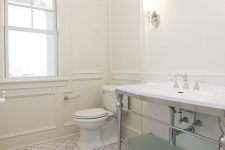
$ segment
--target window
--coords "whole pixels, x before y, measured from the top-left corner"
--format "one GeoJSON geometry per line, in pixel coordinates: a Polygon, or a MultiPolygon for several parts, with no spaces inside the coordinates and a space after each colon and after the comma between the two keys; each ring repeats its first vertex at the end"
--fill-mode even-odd
{"type": "Polygon", "coordinates": [[[6,68],[6,77],[12,78],[21,77],[36,77],[51,76],[55,76],[57,71],[57,46],[56,48],[57,38],[56,21],[55,0],[5,0],[5,36],[6,68]]]}

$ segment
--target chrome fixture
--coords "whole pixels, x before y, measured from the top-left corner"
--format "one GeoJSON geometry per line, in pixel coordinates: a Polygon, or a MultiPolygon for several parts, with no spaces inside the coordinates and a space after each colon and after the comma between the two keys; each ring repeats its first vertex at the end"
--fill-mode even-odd
{"type": "MultiPolygon", "coordinates": [[[[218,141],[202,135],[197,134],[192,132],[186,131],[186,130],[175,126],[171,126],[171,125],[167,123],[162,121],[155,118],[144,115],[141,114],[131,110],[124,108],[119,108],[122,109],[124,111],[126,111],[134,114],[140,117],[142,117],[146,119],[150,120],[156,123],[160,124],[169,128],[176,129],[174,130],[183,131],[181,132],[186,133],[195,137],[200,138],[204,140],[208,141],[215,144],[219,144],[219,142],[218,141]]],[[[122,127],[119,131],[118,129],[118,133],[122,133],[122,129],[121,131],[122,127]]],[[[119,141],[121,141],[122,144],[122,135],[119,141]]],[[[118,149],[119,150],[121,150],[120,146],[118,149]]],[[[119,122],[118,120],[118,123],[120,126],[119,122]]],[[[119,115],[118,113],[117,116],[119,115]]],[[[175,135],[174,133],[173,135],[175,135]]],[[[173,137],[172,139],[174,139],[173,137]]],[[[118,110],[118,107],[117,108],[118,110]]],[[[122,116],[122,113],[121,114],[122,116]]]]}
{"type": "Polygon", "coordinates": [[[219,150],[224,150],[225,148],[225,135],[221,135],[221,137],[219,139],[219,150]]]}
{"type": "Polygon", "coordinates": [[[188,121],[190,120],[186,117],[182,117],[181,119],[180,117],[179,123],[185,122],[186,123],[190,122],[188,121]]]}
{"type": "Polygon", "coordinates": [[[183,117],[183,112],[182,111],[184,110],[180,109],[178,113],[180,114],[179,119],[179,123],[181,124],[183,122],[188,123],[189,121],[188,117],[184,116],[183,117]]]}
{"type": "Polygon", "coordinates": [[[67,101],[71,99],[75,99],[80,97],[80,95],[79,95],[72,97],[66,96],[65,95],[64,100],[67,101]]]}
{"type": "Polygon", "coordinates": [[[160,22],[160,16],[156,11],[150,12],[148,9],[146,16],[148,20],[148,23],[152,23],[152,25],[155,25],[153,26],[157,28],[159,26],[160,22]]]}
{"type": "MultiPolygon", "coordinates": [[[[176,145],[176,130],[174,128],[170,127],[169,130],[169,144],[172,146],[176,145]]],[[[176,112],[175,107],[169,107],[170,109],[170,126],[174,126],[175,124],[175,114],[176,112]]]]}
{"type": "Polygon", "coordinates": [[[196,120],[194,123],[195,126],[202,127],[202,121],[200,120],[196,120]]]}
{"type": "Polygon", "coordinates": [[[224,150],[225,148],[225,134],[221,124],[221,120],[219,116],[218,120],[220,129],[222,134],[219,139],[219,150],[224,150]]]}
{"type": "Polygon", "coordinates": [[[175,88],[179,88],[178,79],[177,81],[177,76],[175,76],[174,79],[171,79],[169,80],[174,82],[173,88],[174,87],[175,88]]]}
{"type": "Polygon", "coordinates": [[[199,81],[196,81],[194,86],[194,90],[195,90],[199,91],[200,89],[199,85],[199,81]]]}
{"type": "Polygon", "coordinates": [[[160,16],[158,12],[156,11],[155,0],[145,0],[143,1],[144,9],[148,23],[150,24],[150,23],[155,27],[157,28],[159,26],[160,22],[160,16]]]}
{"type": "MultiPolygon", "coordinates": [[[[194,114],[193,121],[192,125],[194,128],[195,129],[195,127],[202,127],[202,123],[203,124],[201,120],[196,120],[197,113],[195,111],[194,114]]],[[[195,133],[195,131],[194,129],[193,133],[195,133]]]]}
{"type": "MultiPolygon", "coordinates": [[[[178,82],[180,77],[181,78],[182,78],[183,83],[184,81],[183,88],[184,89],[189,89],[189,85],[188,74],[186,73],[182,74],[176,74],[173,79],[171,79],[169,80],[174,82],[174,86],[172,87],[177,88],[181,87],[179,86],[179,82],[178,82]]],[[[199,83],[205,83],[205,81],[202,81],[196,80],[193,88],[194,90],[199,91],[200,90],[200,86],[199,83]]]]}
{"type": "Polygon", "coordinates": [[[121,139],[122,141],[122,116],[123,104],[123,100],[122,102],[123,98],[123,95],[121,94],[116,94],[117,100],[116,106],[117,110],[117,115],[118,129],[118,141],[119,139],[118,146],[118,150],[121,150],[122,143],[121,139]]]}
{"type": "MultiPolygon", "coordinates": [[[[176,144],[176,137],[181,134],[184,133],[191,132],[189,133],[194,133],[195,131],[194,127],[192,125],[186,128],[181,130],[178,130],[172,127],[176,126],[175,125],[175,117],[176,111],[174,107],[169,107],[170,109],[170,126],[171,126],[169,130],[169,142],[171,146],[175,146],[176,144]]],[[[181,108],[178,113],[180,113],[181,115],[182,111],[181,108]]],[[[188,121],[188,117],[187,119],[184,120],[188,121]]]]}
{"type": "Polygon", "coordinates": [[[187,73],[183,73],[185,74],[177,74],[177,79],[179,77],[183,78],[184,83],[183,88],[184,89],[189,89],[188,81],[188,77],[187,73]]]}
{"type": "Polygon", "coordinates": [[[0,91],[0,103],[4,103],[5,101],[5,97],[6,91],[0,91]]]}
{"type": "Polygon", "coordinates": [[[199,91],[200,89],[199,83],[205,83],[205,81],[200,81],[198,80],[195,82],[194,89],[195,90],[199,91]]]}
{"type": "Polygon", "coordinates": [[[182,78],[184,83],[183,88],[184,89],[189,89],[188,81],[188,77],[187,73],[183,73],[185,74],[178,74],[173,77],[175,78],[170,80],[173,81],[174,81],[174,86],[172,87],[177,88],[179,88],[178,79],[178,78],[182,78]]]}

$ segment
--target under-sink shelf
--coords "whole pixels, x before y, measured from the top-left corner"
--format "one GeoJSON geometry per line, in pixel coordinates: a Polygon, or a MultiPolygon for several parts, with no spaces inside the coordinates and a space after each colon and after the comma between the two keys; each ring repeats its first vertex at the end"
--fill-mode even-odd
{"type": "Polygon", "coordinates": [[[155,135],[150,133],[151,134],[147,134],[143,135],[130,139],[126,140],[126,144],[129,148],[131,150],[185,150],[185,149],[178,146],[171,146],[168,141],[165,140],[155,135]]]}

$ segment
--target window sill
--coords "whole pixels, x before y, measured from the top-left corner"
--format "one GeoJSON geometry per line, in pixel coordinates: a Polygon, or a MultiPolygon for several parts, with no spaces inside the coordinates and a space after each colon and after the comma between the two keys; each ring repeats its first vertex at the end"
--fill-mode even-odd
{"type": "Polygon", "coordinates": [[[64,81],[68,81],[68,78],[51,77],[42,77],[44,78],[39,77],[35,78],[37,77],[32,77],[28,78],[6,78],[2,80],[0,80],[0,84],[9,83],[22,83],[37,82],[51,82],[64,81]]]}
{"type": "Polygon", "coordinates": [[[25,89],[44,88],[53,87],[64,87],[68,86],[68,83],[69,79],[67,78],[59,78],[53,77],[55,78],[46,78],[28,79],[21,78],[19,79],[5,79],[0,81],[0,90],[8,90],[25,89]]]}

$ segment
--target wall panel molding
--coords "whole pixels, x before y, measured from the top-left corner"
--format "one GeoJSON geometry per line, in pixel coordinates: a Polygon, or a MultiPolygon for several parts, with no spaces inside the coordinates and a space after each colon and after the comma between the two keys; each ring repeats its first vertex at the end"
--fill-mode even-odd
{"type": "MultiPolygon", "coordinates": [[[[53,103],[51,107],[53,107],[52,118],[53,123],[52,125],[44,126],[46,127],[37,128],[29,130],[20,131],[3,135],[0,135],[0,140],[4,139],[11,138],[19,136],[26,135],[39,132],[50,130],[57,129],[56,112],[56,93],[52,92],[41,92],[39,93],[20,94],[8,95],[7,94],[6,99],[7,99],[6,104],[8,100],[9,102],[13,99],[20,98],[32,97],[45,96],[53,96],[53,103]]],[[[16,103],[20,101],[18,101],[13,102],[16,103]]]]}
{"type": "Polygon", "coordinates": [[[75,78],[71,79],[73,81],[82,81],[95,80],[103,80],[103,77],[83,77],[79,78],[75,78]]]}
{"type": "Polygon", "coordinates": [[[93,72],[72,72],[71,75],[71,80],[74,81],[89,80],[104,80],[105,78],[105,73],[100,71],[101,72],[95,71],[93,72]]]}
{"type": "MultiPolygon", "coordinates": [[[[141,74],[141,71],[117,71],[112,69],[112,66],[109,67],[111,68],[109,73],[112,74],[141,74]]],[[[110,65],[112,65],[111,63],[110,65]]]]}
{"type": "Polygon", "coordinates": [[[121,81],[125,81],[136,82],[141,82],[142,80],[141,79],[129,78],[123,78],[115,77],[111,77],[111,80],[121,81]]]}
{"type": "Polygon", "coordinates": [[[219,76],[224,77],[225,75],[225,71],[188,71],[182,70],[184,71],[172,71],[164,72],[160,72],[146,71],[147,76],[148,75],[152,75],[157,76],[155,75],[163,76],[161,75],[166,76],[176,75],[178,73],[182,73],[186,72],[189,74],[187,75],[194,76],[219,76]]]}
{"type": "Polygon", "coordinates": [[[104,74],[104,71],[85,71],[87,72],[81,71],[73,71],[71,72],[72,76],[74,74],[104,74]]]}
{"type": "Polygon", "coordinates": [[[29,97],[42,96],[53,95],[55,98],[55,93],[53,92],[40,92],[38,93],[33,93],[19,94],[14,94],[6,95],[6,100],[8,98],[12,98],[10,99],[15,98],[22,98],[29,97]]]}

